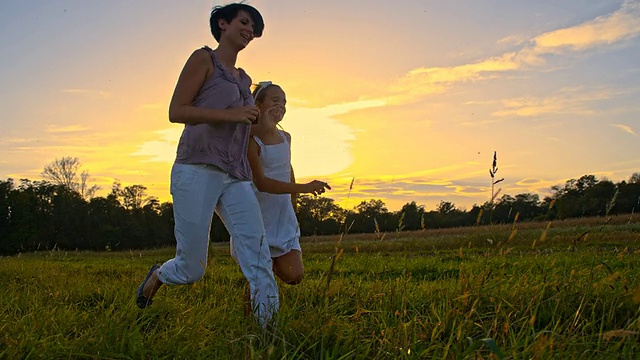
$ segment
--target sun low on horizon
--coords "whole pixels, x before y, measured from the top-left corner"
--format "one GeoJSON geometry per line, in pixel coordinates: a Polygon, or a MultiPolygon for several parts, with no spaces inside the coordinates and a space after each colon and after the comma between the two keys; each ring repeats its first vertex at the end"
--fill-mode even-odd
{"type": "MultiPolygon", "coordinates": [[[[432,211],[440,201],[448,201],[463,209],[486,202],[491,196],[489,171],[495,151],[498,158],[501,194],[550,194],[551,187],[588,174],[614,181],[624,180],[640,169],[640,9],[640,1],[595,2],[584,0],[560,3],[499,0],[446,2],[409,0],[393,3],[331,0],[325,2],[282,0],[277,2],[250,0],[265,18],[265,32],[240,53],[238,63],[256,82],[269,80],[280,85],[288,96],[287,113],[281,126],[292,135],[292,163],[299,181],[327,180],[333,187],[326,195],[348,209],[365,200],[380,199],[394,212],[412,200],[432,211]]],[[[187,4],[163,0],[149,4],[121,2],[103,4],[67,1],[48,2],[40,0],[27,3],[10,1],[0,4],[0,70],[2,120],[0,178],[39,180],[45,164],[65,156],[78,157],[104,195],[116,179],[124,185],[141,184],[162,201],[170,201],[169,174],[183,125],[168,122],[168,103],[185,60],[196,48],[217,45],[208,30],[208,11],[221,1],[191,1],[187,4]]]]}

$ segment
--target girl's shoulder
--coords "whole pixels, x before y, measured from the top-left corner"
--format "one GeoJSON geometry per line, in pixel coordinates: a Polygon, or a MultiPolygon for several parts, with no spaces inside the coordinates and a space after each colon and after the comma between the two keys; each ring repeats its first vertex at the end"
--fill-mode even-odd
{"type": "Polygon", "coordinates": [[[290,143],[291,141],[291,137],[290,133],[289,133],[284,130],[279,130],[281,134],[285,139],[288,142],[286,143],[290,143]]]}

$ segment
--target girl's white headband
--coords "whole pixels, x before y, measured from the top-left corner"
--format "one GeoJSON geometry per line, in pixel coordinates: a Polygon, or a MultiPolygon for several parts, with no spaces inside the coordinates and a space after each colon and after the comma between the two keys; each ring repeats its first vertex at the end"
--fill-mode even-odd
{"type": "Polygon", "coordinates": [[[258,88],[255,94],[254,98],[256,98],[257,99],[260,92],[269,86],[273,84],[271,81],[263,81],[258,83],[258,88]]]}

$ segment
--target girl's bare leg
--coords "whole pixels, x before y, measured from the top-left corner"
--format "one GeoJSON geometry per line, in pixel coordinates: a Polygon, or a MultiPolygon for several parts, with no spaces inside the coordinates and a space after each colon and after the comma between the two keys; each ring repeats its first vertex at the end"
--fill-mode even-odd
{"type": "Polygon", "coordinates": [[[293,250],[285,254],[275,258],[273,258],[273,270],[277,277],[287,284],[292,285],[298,284],[303,280],[304,274],[304,269],[301,252],[298,250],[293,250]]]}

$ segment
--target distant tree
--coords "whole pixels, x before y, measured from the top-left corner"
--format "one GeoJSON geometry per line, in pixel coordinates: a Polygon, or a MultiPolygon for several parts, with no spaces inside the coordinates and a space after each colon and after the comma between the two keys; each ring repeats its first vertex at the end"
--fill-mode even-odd
{"type": "Polygon", "coordinates": [[[597,178],[593,175],[585,175],[577,179],[571,179],[565,182],[565,186],[555,185],[552,188],[552,198],[555,199],[555,214],[557,217],[562,219],[574,217],[581,217],[589,214],[590,210],[588,209],[584,200],[584,195],[586,191],[597,184],[598,182],[597,178]]]}
{"type": "Polygon", "coordinates": [[[531,220],[543,214],[546,209],[543,208],[540,200],[539,195],[535,194],[527,193],[516,195],[513,204],[513,208],[512,213],[519,214],[519,218],[522,220],[531,220]]]}
{"type": "Polygon", "coordinates": [[[385,204],[382,200],[378,199],[372,199],[367,201],[363,201],[355,208],[357,213],[371,218],[377,215],[385,214],[389,212],[385,204]]]}
{"type": "Polygon", "coordinates": [[[78,175],[81,165],[81,163],[77,157],[63,157],[59,159],[58,158],[46,165],[41,175],[47,180],[54,184],[59,185],[76,192],[86,199],[91,199],[101,187],[95,185],[88,187],[88,181],[90,177],[88,170],[83,171],[78,175]]]}
{"type": "Polygon", "coordinates": [[[585,175],[577,179],[571,179],[565,182],[565,186],[556,185],[552,186],[552,190],[554,198],[559,198],[567,194],[572,195],[581,195],[588,189],[598,183],[598,179],[593,175],[585,175]]]}
{"type": "Polygon", "coordinates": [[[54,230],[51,239],[54,245],[60,248],[73,249],[82,248],[88,245],[92,239],[87,238],[87,203],[80,193],[69,189],[63,186],[58,185],[53,187],[47,188],[51,192],[46,196],[51,196],[51,202],[49,206],[51,212],[54,230]]]}
{"type": "Polygon", "coordinates": [[[335,234],[339,232],[340,225],[344,222],[345,216],[345,211],[335,203],[333,199],[325,197],[315,197],[307,195],[301,195],[296,198],[297,206],[297,216],[300,228],[302,234],[306,235],[321,234],[335,234]]]}
{"type": "Polygon", "coordinates": [[[115,199],[127,210],[133,210],[142,209],[143,207],[150,206],[154,209],[159,206],[159,202],[157,198],[152,196],[147,196],[147,189],[145,186],[137,184],[123,187],[119,180],[115,180],[112,186],[109,196],[115,199]]]}
{"type": "Polygon", "coordinates": [[[489,215],[488,221],[495,223],[501,223],[510,222],[512,217],[516,215],[513,211],[513,205],[515,202],[515,198],[507,194],[505,194],[493,203],[493,208],[489,203],[487,209],[487,215],[489,215]]]}
{"type": "Polygon", "coordinates": [[[140,209],[146,205],[150,202],[157,203],[157,199],[153,198],[149,198],[146,193],[147,188],[142,185],[130,185],[132,186],[127,186],[122,190],[122,194],[123,204],[126,209],[133,210],[140,209]]]}
{"type": "Polygon", "coordinates": [[[455,205],[451,202],[441,200],[439,204],[437,205],[436,210],[438,213],[443,214],[448,214],[453,212],[457,210],[456,209],[455,205]]]}
{"type": "Polygon", "coordinates": [[[418,206],[416,202],[412,200],[412,202],[405,204],[401,209],[398,215],[399,218],[402,218],[402,224],[405,230],[418,230],[423,228],[424,222],[424,216],[425,210],[423,205],[418,206]]]}
{"type": "MultiPolygon", "coordinates": [[[[11,228],[11,194],[14,190],[14,186],[13,179],[9,178],[8,180],[4,181],[0,181],[0,234],[3,234],[3,238],[10,232],[11,228]]],[[[0,244],[0,254],[2,251],[2,244],[0,244]]]]}
{"type": "Polygon", "coordinates": [[[4,253],[14,253],[24,251],[32,251],[38,249],[48,249],[54,246],[56,240],[53,205],[56,187],[61,187],[45,182],[33,182],[27,179],[21,179],[19,184],[12,189],[8,195],[9,225],[8,233],[2,234],[0,250],[4,253]]]}
{"type": "Polygon", "coordinates": [[[334,199],[326,197],[315,197],[307,195],[300,195],[297,200],[297,206],[299,214],[307,213],[317,221],[323,221],[329,219],[341,220],[343,213],[343,209],[335,203],[334,199]]]}
{"type": "Polygon", "coordinates": [[[604,215],[608,214],[608,207],[612,200],[616,190],[616,187],[614,183],[608,180],[602,180],[591,186],[586,190],[584,192],[581,203],[583,208],[584,216],[591,216],[604,215]]]}
{"type": "MultiPolygon", "coordinates": [[[[124,250],[164,246],[175,244],[173,210],[172,203],[160,203],[157,198],[147,195],[145,185],[122,186],[119,181],[115,181],[107,197],[94,197],[88,201],[75,187],[88,180],[88,175],[78,177],[79,162],[75,159],[64,158],[48,167],[49,181],[12,180],[0,181],[0,254],[11,254],[42,249],[124,250]]],[[[541,201],[538,195],[526,193],[513,197],[506,194],[496,200],[473,206],[470,211],[460,210],[451,202],[442,200],[434,210],[427,212],[413,201],[404,205],[399,211],[390,212],[382,200],[374,199],[363,201],[351,210],[343,209],[328,197],[299,196],[297,214],[302,235],[377,232],[383,233],[424,228],[441,228],[495,223],[491,218],[493,212],[495,222],[511,222],[518,213],[520,221],[631,213],[640,212],[640,173],[634,173],[628,180],[616,184],[606,179],[598,180],[594,175],[586,175],[552,187],[552,194],[541,201]]],[[[221,220],[214,214],[211,229],[211,241],[229,241],[229,235],[221,220]]]]}
{"type": "Polygon", "coordinates": [[[384,202],[379,199],[371,199],[366,201],[363,201],[355,207],[355,212],[348,216],[346,221],[347,227],[351,226],[350,231],[356,233],[372,233],[377,231],[381,232],[394,231],[398,229],[399,225],[398,220],[394,214],[389,212],[384,202]]]}
{"type": "Polygon", "coordinates": [[[624,181],[620,182],[617,186],[619,193],[618,197],[613,209],[613,214],[632,213],[637,213],[640,209],[640,182],[630,182],[633,180],[633,176],[628,183],[624,181]]]}

